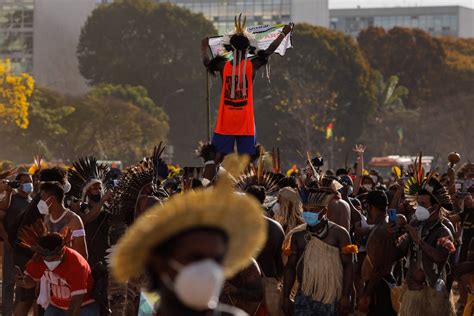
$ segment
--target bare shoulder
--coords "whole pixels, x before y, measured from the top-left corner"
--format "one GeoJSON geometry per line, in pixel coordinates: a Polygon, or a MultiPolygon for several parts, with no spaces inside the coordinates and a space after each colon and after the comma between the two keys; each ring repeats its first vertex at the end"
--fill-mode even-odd
{"type": "Polygon", "coordinates": [[[350,241],[350,237],[349,233],[346,228],[343,227],[333,222],[329,221],[330,229],[333,233],[334,235],[338,237],[338,238],[341,242],[344,241],[344,242],[348,240],[350,241]]]}
{"type": "Polygon", "coordinates": [[[69,227],[74,230],[75,229],[83,229],[84,227],[81,217],[75,213],[71,211],[69,211],[71,215],[70,223],[69,227]]]}

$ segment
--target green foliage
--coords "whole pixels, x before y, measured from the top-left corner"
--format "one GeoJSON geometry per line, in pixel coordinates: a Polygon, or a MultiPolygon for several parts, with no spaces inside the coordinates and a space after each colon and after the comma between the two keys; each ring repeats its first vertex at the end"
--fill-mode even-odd
{"type": "Polygon", "coordinates": [[[379,71],[374,71],[374,73],[376,84],[377,106],[377,111],[384,112],[388,110],[395,110],[404,108],[403,98],[405,98],[409,93],[408,89],[404,86],[398,85],[400,79],[396,76],[390,76],[386,82],[382,75],[379,71]]]}
{"type": "Polygon", "coordinates": [[[172,128],[170,135],[172,144],[179,144],[183,156],[179,157],[181,161],[187,161],[197,142],[202,139],[206,132],[205,95],[205,71],[200,59],[199,48],[202,37],[215,35],[216,31],[212,24],[201,14],[195,14],[185,9],[169,4],[158,4],[145,0],[123,0],[100,6],[93,12],[82,29],[77,52],[81,74],[92,84],[109,83],[117,85],[128,84],[145,87],[156,104],[162,105],[169,116],[172,128]],[[162,104],[168,95],[179,89],[183,89],[187,92],[167,99],[167,104],[162,104]]]}
{"type": "MultiPolygon", "coordinates": [[[[324,133],[327,123],[334,122],[334,133],[337,139],[347,140],[352,143],[357,139],[361,132],[366,118],[375,108],[375,85],[368,65],[354,40],[348,36],[320,27],[311,26],[306,24],[297,24],[292,39],[296,49],[288,51],[284,58],[274,57],[271,61],[272,65],[271,82],[269,94],[273,96],[272,102],[283,115],[268,115],[268,107],[258,107],[256,116],[263,116],[267,121],[273,117],[272,125],[262,126],[267,129],[262,133],[276,138],[281,141],[263,139],[264,144],[277,145],[289,151],[284,154],[285,159],[294,161],[301,158],[295,153],[297,148],[301,153],[311,148],[327,156],[328,145],[324,137],[324,133]],[[304,135],[309,133],[308,140],[303,141],[304,135]],[[305,126],[311,125],[309,131],[305,126]],[[295,111],[301,112],[296,115],[295,111]],[[311,146],[308,141],[312,142],[311,146]]],[[[340,150],[348,146],[348,142],[336,144],[340,150]]],[[[258,90],[255,95],[259,94],[266,95],[258,90]]]]}
{"type": "Polygon", "coordinates": [[[442,81],[440,75],[444,70],[444,65],[445,54],[440,40],[419,29],[412,29],[395,27],[388,31],[378,28],[371,28],[361,31],[358,37],[358,42],[368,61],[373,68],[381,72],[383,76],[387,78],[393,75],[400,77],[400,83],[408,88],[410,92],[409,101],[409,105],[415,104],[417,100],[437,97],[441,91],[442,81]]]}
{"type": "Polygon", "coordinates": [[[159,108],[155,109],[159,115],[151,115],[144,107],[151,104],[143,88],[130,86],[124,87],[105,86],[93,89],[90,94],[76,97],[69,97],[44,89],[36,89],[31,102],[30,124],[27,129],[0,126],[0,146],[6,149],[2,151],[0,159],[9,159],[18,163],[31,161],[34,155],[41,154],[47,159],[70,161],[86,155],[94,155],[100,159],[115,159],[130,163],[135,162],[150,154],[151,148],[162,140],[166,140],[167,134],[169,129],[167,117],[159,108]]]}
{"type": "Polygon", "coordinates": [[[166,120],[167,116],[164,112],[161,107],[158,107],[152,99],[148,96],[148,92],[144,87],[140,86],[123,85],[103,84],[99,84],[101,85],[94,86],[89,93],[90,96],[97,97],[111,97],[125,102],[129,102],[139,107],[156,118],[160,120],[166,120]]]}

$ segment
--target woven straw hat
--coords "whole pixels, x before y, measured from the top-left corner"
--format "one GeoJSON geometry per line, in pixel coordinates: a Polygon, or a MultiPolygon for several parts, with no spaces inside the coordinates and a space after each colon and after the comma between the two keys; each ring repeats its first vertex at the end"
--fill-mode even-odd
{"type": "Polygon", "coordinates": [[[174,196],[162,206],[158,205],[150,209],[138,218],[120,240],[113,252],[111,258],[112,273],[118,281],[125,281],[143,272],[148,261],[152,248],[180,233],[199,227],[206,227],[220,229],[228,235],[228,250],[223,262],[225,277],[231,277],[249,264],[252,257],[256,257],[266,241],[267,227],[261,207],[254,198],[233,192],[231,180],[226,178],[221,180],[216,187],[212,189],[186,192],[185,194],[174,196]]]}

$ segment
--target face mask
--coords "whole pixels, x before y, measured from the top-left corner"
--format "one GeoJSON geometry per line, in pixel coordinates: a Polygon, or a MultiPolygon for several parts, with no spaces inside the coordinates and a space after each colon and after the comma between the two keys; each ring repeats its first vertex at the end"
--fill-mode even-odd
{"type": "Polygon", "coordinates": [[[69,192],[71,189],[71,185],[69,181],[66,181],[65,185],[63,187],[64,193],[69,193],[69,192]]]}
{"type": "Polygon", "coordinates": [[[364,184],[363,187],[368,191],[372,191],[372,185],[370,184],[364,184]]]}
{"type": "Polygon", "coordinates": [[[171,265],[178,273],[175,279],[172,288],[181,302],[192,309],[199,311],[210,309],[214,309],[218,304],[221,290],[225,281],[224,274],[222,267],[213,260],[209,259],[198,261],[183,267],[180,263],[173,261],[170,262],[171,265]]]}
{"type": "Polygon", "coordinates": [[[21,190],[26,193],[32,193],[33,191],[33,183],[25,183],[21,185],[23,186],[22,187],[21,190]]]}
{"type": "Polygon", "coordinates": [[[419,221],[426,221],[431,215],[430,211],[424,207],[419,205],[418,205],[415,211],[415,218],[419,221]]]}
{"type": "Polygon", "coordinates": [[[46,201],[48,201],[49,199],[49,198],[45,201],[41,200],[38,202],[37,207],[40,214],[45,215],[49,214],[49,207],[46,201]]]}
{"type": "Polygon", "coordinates": [[[319,214],[320,213],[307,212],[303,212],[303,218],[306,223],[310,226],[315,226],[320,223],[319,214]]]}
{"type": "Polygon", "coordinates": [[[89,195],[89,199],[92,201],[97,203],[100,202],[101,198],[101,194],[98,194],[94,195],[89,195]]]}
{"type": "Polygon", "coordinates": [[[347,190],[347,193],[349,196],[352,195],[353,191],[353,187],[351,186],[349,186],[347,190]]]}
{"type": "Polygon", "coordinates": [[[53,261],[49,261],[43,260],[45,264],[48,268],[51,272],[52,271],[57,267],[60,265],[61,261],[62,260],[53,261]]]}
{"type": "Polygon", "coordinates": [[[372,175],[370,176],[374,183],[376,184],[378,181],[378,177],[374,175],[372,175]]]}
{"type": "Polygon", "coordinates": [[[279,215],[280,211],[280,205],[278,202],[274,204],[272,208],[272,210],[275,215],[279,215]]]}

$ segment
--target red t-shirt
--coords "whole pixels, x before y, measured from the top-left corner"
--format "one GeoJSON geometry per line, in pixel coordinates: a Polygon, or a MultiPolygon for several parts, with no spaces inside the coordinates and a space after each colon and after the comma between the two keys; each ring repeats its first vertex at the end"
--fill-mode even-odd
{"type": "Polygon", "coordinates": [[[235,94],[233,98],[231,94],[232,88],[232,62],[226,62],[222,76],[222,89],[218,116],[216,124],[215,133],[223,135],[255,136],[255,127],[253,105],[253,65],[250,59],[246,64],[246,69],[244,70],[245,61],[241,61],[236,67],[235,78],[235,94]],[[241,75],[239,80],[239,68],[241,75]],[[246,84],[244,88],[244,80],[246,80],[246,84]]]}
{"type": "Polygon", "coordinates": [[[82,305],[86,305],[95,301],[89,295],[92,291],[94,284],[90,267],[87,261],[76,251],[70,248],[65,247],[63,260],[60,265],[56,267],[53,271],[50,271],[43,261],[35,262],[31,261],[26,265],[25,273],[38,282],[44,274],[50,284],[51,304],[59,308],[66,310],[69,308],[71,297],[76,295],[85,294],[82,305]]]}

